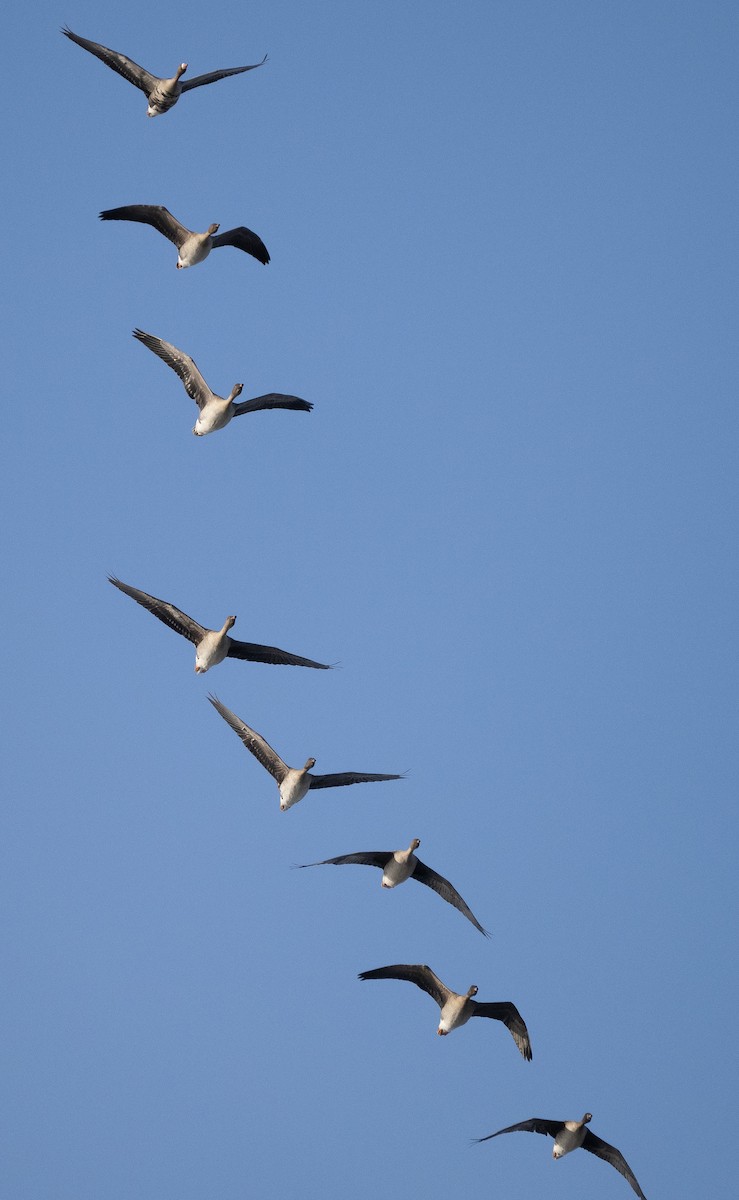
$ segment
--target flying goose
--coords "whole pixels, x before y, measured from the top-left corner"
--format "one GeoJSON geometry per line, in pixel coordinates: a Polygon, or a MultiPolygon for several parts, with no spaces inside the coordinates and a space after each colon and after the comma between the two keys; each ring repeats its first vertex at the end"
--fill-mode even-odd
{"type": "Polygon", "coordinates": [[[592,1114],[586,1112],[581,1121],[561,1121],[533,1118],[497,1131],[474,1142],[482,1142],[506,1133],[524,1131],[548,1135],[554,1138],[553,1158],[558,1159],[579,1147],[586,1149],[609,1163],[626,1178],[633,1190],[642,1200],[646,1199],[633,1173],[620,1151],[598,1137],[585,1126],[592,1120],[592,1114]]]}
{"type": "Polygon", "coordinates": [[[380,868],[383,872],[381,887],[386,888],[393,888],[410,878],[414,879],[428,886],[449,903],[456,907],[486,937],[490,936],[478,921],[465,902],[450,882],[426,865],[414,854],[420,844],[420,839],[414,838],[407,850],[387,851],[370,851],[348,854],[313,863],[299,865],[304,868],[319,865],[366,865],[380,868]]]}
{"type": "Polygon", "coordinates": [[[200,86],[259,67],[266,61],[267,56],[259,63],[246,66],[218,70],[192,78],[181,84],[180,79],[189,66],[182,62],[172,78],[160,78],[150,73],[123,54],[75,34],[66,26],[60,31],[68,38],[95,56],[146,94],[148,101],[147,117],[153,117],[165,113],[176,104],[181,94],[200,86]]]}
{"type": "Polygon", "coordinates": [[[296,396],[272,393],[237,403],[236,399],[244,389],[242,383],[235,384],[227,398],[221,397],[210,389],[192,358],[170,343],[136,328],[132,334],[175,371],[181,380],[187,393],[197,403],[199,415],[192,431],[196,436],[202,436],[225,427],[235,415],[276,408],[310,412],[313,404],[296,396]]]}
{"type": "Polygon", "coordinates": [[[221,630],[209,630],[170,603],[150,595],[109,575],[108,581],[145,608],[165,624],[196,645],[195,673],[204,673],[228,657],[278,665],[291,665],[324,669],[329,669],[328,665],[295,655],[275,647],[239,641],[228,636],[228,632],[236,622],[236,616],[228,616],[221,630]]]}
{"type": "Polygon", "coordinates": [[[217,711],[239,737],[245,746],[276,780],[279,786],[280,810],[285,811],[302,800],[309,790],[350,785],[357,783],[387,781],[401,779],[403,775],[393,774],[375,774],[352,772],[319,775],[310,774],[316,762],[315,757],[308,758],[303,768],[289,768],[262,736],[252,729],[213,695],[208,698],[217,711]]]}
{"type": "Polygon", "coordinates": [[[395,979],[406,980],[415,984],[430,995],[440,1007],[441,1013],[437,1034],[443,1037],[464,1024],[472,1017],[487,1017],[502,1021],[509,1030],[523,1057],[530,1062],[532,1054],[527,1028],[516,1007],[510,1002],[478,1003],[473,998],[478,992],[477,985],[472,985],[466,994],[458,994],[444,985],[427,965],[415,964],[395,964],[360,973],[358,977],[362,980],[379,979],[395,979]]]}
{"type": "Polygon", "coordinates": [[[255,233],[243,226],[234,228],[216,236],[220,224],[212,223],[204,233],[193,232],[177,221],[164,206],[156,205],[135,204],[102,211],[99,215],[101,220],[125,220],[152,225],[178,248],[177,269],[183,269],[201,262],[208,256],[212,249],[224,246],[233,246],[249,254],[265,265],[271,260],[263,241],[255,233]]]}

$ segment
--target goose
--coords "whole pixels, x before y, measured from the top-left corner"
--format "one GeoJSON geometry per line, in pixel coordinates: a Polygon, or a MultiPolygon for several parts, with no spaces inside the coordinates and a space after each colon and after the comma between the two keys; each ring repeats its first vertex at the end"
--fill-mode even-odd
{"type": "Polygon", "coordinates": [[[195,436],[202,436],[225,427],[233,417],[246,413],[277,408],[310,412],[313,404],[296,396],[272,393],[236,403],[236,398],[242,393],[243,385],[236,383],[227,397],[221,397],[210,389],[192,358],[171,344],[156,336],[135,328],[132,335],[146,346],[176,372],[183,384],[187,393],[198,405],[199,415],[192,431],[195,436]]]}
{"type": "Polygon", "coordinates": [[[525,1131],[548,1135],[554,1138],[553,1157],[558,1159],[580,1147],[591,1152],[610,1164],[626,1178],[633,1190],[642,1200],[647,1200],[634,1175],[625,1159],[619,1150],[601,1139],[585,1127],[592,1119],[592,1114],[586,1112],[581,1121],[562,1121],[533,1118],[497,1131],[482,1138],[474,1139],[476,1143],[483,1142],[499,1135],[517,1131],[525,1131]]]}
{"type": "Polygon", "coordinates": [[[472,1017],[489,1017],[503,1022],[509,1030],[522,1056],[528,1061],[533,1058],[527,1028],[516,1007],[510,1002],[479,1003],[473,999],[479,989],[473,984],[465,994],[459,994],[446,987],[426,964],[395,964],[363,972],[357,977],[361,980],[382,979],[396,979],[410,981],[429,994],[441,1008],[441,1015],[437,1034],[443,1037],[465,1023],[472,1017]]]}
{"type": "Polygon", "coordinates": [[[161,78],[152,74],[124,55],[74,33],[66,26],[60,31],[69,39],[98,58],[109,67],[144,92],[148,100],[147,117],[153,117],[165,113],[176,104],[181,94],[193,89],[261,66],[266,61],[267,55],[261,62],[246,66],[222,69],[192,78],[184,83],[179,82],[188,67],[188,63],[181,63],[172,78],[161,78]]]}
{"type": "Polygon", "coordinates": [[[184,269],[203,261],[213,249],[223,246],[233,246],[249,254],[265,265],[269,263],[270,256],[263,242],[255,233],[243,226],[234,228],[216,236],[220,224],[212,223],[204,233],[193,232],[180,223],[164,206],[156,205],[135,204],[102,211],[99,215],[101,220],[125,220],[152,225],[178,248],[177,269],[184,269]]]}
{"type": "Polygon", "coordinates": [[[235,625],[236,616],[229,616],[220,630],[207,629],[169,602],[159,599],[123,582],[114,576],[108,576],[108,581],[145,608],[164,623],[196,645],[195,673],[204,673],[228,657],[277,665],[290,665],[326,669],[330,669],[328,665],[295,655],[275,647],[239,641],[230,637],[227,632],[235,625]]]}
{"type": "Polygon", "coordinates": [[[415,853],[421,843],[419,838],[414,838],[407,849],[394,851],[367,851],[348,854],[309,864],[298,864],[301,868],[323,865],[365,865],[380,868],[383,872],[381,884],[382,888],[393,888],[411,878],[429,887],[461,912],[486,937],[491,936],[477,920],[468,906],[450,882],[422,862],[415,853]]]}
{"type": "Polygon", "coordinates": [[[302,768],[290,768],[258,732],[252,729],[212,694],[207,697],[216,710],[239,737],[244,745],[278,782],[280,797],[280,811],[285,811],[302,800],[309,790],[350,785],[358,783],[388,781],[404,778],[398,774],[376,774],[352,772],[319,775],[310,773],[316,762],[316,758],[310,757],[302,768]]]}

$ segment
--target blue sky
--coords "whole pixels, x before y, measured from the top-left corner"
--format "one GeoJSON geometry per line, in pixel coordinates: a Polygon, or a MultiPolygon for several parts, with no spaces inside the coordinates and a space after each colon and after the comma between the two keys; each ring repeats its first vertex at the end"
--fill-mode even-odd
{"type": "Polygon", "coordinates": [[[389,1177],[392,1191],[626,1199],[627,1182],[590,1154],[552,1163],[550,1141],[521,1135],[470,1148],[469,1139],[531,1116],[572,1118],[591,1110],[594,1131],[622,1149],[648,1197],[729,1194],[734,1062],[737,716],[736,6],[656,3],[218,3],[152,7],[134,0],[124,7],[44,3],[5,15],[6,451],[3,480],[7,708],[2,866],[3,1188],[12,1200],[243,1200],[247,1197],[374,1197],[389,1177]],[[173,602],[209,626],[237,613],[236,635],[342,666],[320,673],[230,661],[197,678],[191,647],[106,583],[108,573],[173,602]],[[136,325],[190,352],[216,391],[293,392],[314,402],[312,414],[259,413],[203,440],[191,436],[195,410],[173,373],[130,336],[136,325]],[[517,1003],[532,1036],[533,1064],[524,1063],[503,1027],[482,1020],[439,1040],[433,1001],[406,983],[357,981],[357,972],[394,962],[427,962],[451,987],[517,1003]],[[281,815],[275,785],[205,700],[210,689],[296,765],[315,755],[318,770],[410,771],[406,781],[315,794],[281,815]],[[189,94],[168,115],[148,121],[144,96],[58,33],[63,23],[164,75],[186,60],[193,74],[270,57],[264,68],[189,94]],[[101,208],[160,202],[191,227],[248,225],[268,244],[268,268],[231,249],[179,273],[173,246],[144,226],[100,223],[101,208]],[[493,937],[488,943],[454,910],[414,883],[384,894],[377,871],[290,866],[356,850],[402,847],[417,835],[423,859],[452,880],[493,937]]]}

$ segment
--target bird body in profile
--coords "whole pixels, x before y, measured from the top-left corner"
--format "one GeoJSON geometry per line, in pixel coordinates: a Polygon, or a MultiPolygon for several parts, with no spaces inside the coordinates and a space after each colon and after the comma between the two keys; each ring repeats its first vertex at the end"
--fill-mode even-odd
{"type": "Polygon", "coordinates": [[[220,226],[213,222],[205,232],[199,233],[190,230],[179,222],[165,206],[157,205],[135,204],[102,211],[98,214],[101,220],[122,220],[148,224],[161,233],[178,248],[177,269],[184,269],[204,261],[213,249],[228,245],[241,250],[255,258],[264,265],[269,263],[270,257],[265,245],[257,234],[242,225],[218,235],[220,226]]]}
{"type": "Polygon", "coordinates": [[[403,778],[397,774],[374,774],[358,772],[346,772],[320,775],[311,773],[316,761],[314,757],[308,758],[303,768],[290,768],[264,739],[216,697],[210,694],[209,699],[216,710],[234,731],[251,754],[264,766],[277,782],[279,789],[281,811],[285,811],[302,800],[309,791],[330,787],[347,786],[355,783],[389,781],[403,778]]]}
{"type": "Polygon", "coordinates": [[[586,1112],[581,1120],[560,1121],[537,1118],[530,1119],[497,1131],[483,1138],[473,1139],[477,1142],[482,1142],[506,1133],[518,1131],[532,1132],[550,1136],[554,1139],[553,1158],[558,1159],[580,1147],[594,1154],[610,1164],[626,1178],[633,1190],[641,1200],[647,1200],[631,1169],[620,1151],[600,1138],[586,1127],[592,1119],[592,1114],[586,1112]]]}
{"type": "Polygon", "coordinates": [[[159,599],[125,583],[110,575],[109,582],[149,611],[161,621],[196,645],[195,673],[202,674],[228,657],[277,665],[291,665],[325,669],[329,669],[328,665],[295,655],[275,647],[238,641],[229,636],[229,631],[235,623],[236,616],[228,616],[221,630],[208,630],[171,603],[159,599]]]}
{"type": "Polygon", "coordinates": [[[435,1000],[441,1011],[437,1035],[444,1036],[466,1023],[473,1017],[487,1017],[501,1021],[506,1025],[523,1057],[528,1061],[533,1057],[527,1027],[516,1007],[510,1002],[478,1002],[474,1000],[479,988],[473,984],[465,994],[458,994],[446,986],[426,964],[395,964],[359,973],[360,980],[385,979],[397,979],[412,982],[435,1000]]]}
{"type": "Polygon", "coordinates": [[[60,30],[66,37],[92,54],[117,73],[145,93],[148,101],[147,116],[152,117],[166,113],[176,104],[182,94],[195,88],[212,83],[224,78],[254,69],[264,64],[267,56],[260,62],[251,65],[218,70],[192,78],[182,83],[181,78],[188,68],[188,63],[181,63],[171,78],[162,78],[154,75],[123,54],[74,33],[67,26],[60,30]]]}
{"type": "Polygon", "coordinates": [[[383,872],[381,884],[383,888],[392,889],[411,878],[426,885],[459,910],[484,936],[489,936],[452,884],[421,861],[415,853],[420,845],[420,839],[414,838],[408,848],[394,851],[364,851],[339,856],[315,863],[301,864],[305,867],[320,865],[366,865],[379,868],[383,872]]]}
{"type": "Polygon", "coordinates": [[[312,411],[313,404],[296,396],[272,393],[236,403],[244,385],[236,383],[227,397],[222,397],[213,392],[207,384],[192,358],[170,343],[136,328],[132,335],[174,370],[181,380],[187,393],[197,403],[199,414],[192,432],[197,436],[202,436],[225,427],[233,417],[256,411],[279,408],[297,411],[312,411]]]}

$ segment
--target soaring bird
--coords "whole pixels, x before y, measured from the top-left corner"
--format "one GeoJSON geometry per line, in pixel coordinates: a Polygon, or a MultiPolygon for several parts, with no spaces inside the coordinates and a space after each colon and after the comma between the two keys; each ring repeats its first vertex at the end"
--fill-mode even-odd
{"type": "Polygon", "coordinates": [[[350,785],[357,783],[397,780],[404,777],[398,774],[377,774],[350,772],[320,775],[310,773],[316,762],[314,757],[308,758],[303,768],[290,768],[279,756],[259,733],[252,729],[213,695],[209,695],[209,699],[216,710],[239,737],[244,745],[278,782],[280,797],[280,810],[285,811],[302,800],[309,790],[350,785]]]}
{"type": "Polygon", "coordinates": [[[233,246],[249,254],[265,265],[271,260],[266,247],[258,235],[243,226],[234,228],[216,236],[220,224],[212,223],[204,233],[193,232],[180,223],[164,206],[137,204],[102,211],[99,215],[101,220],[125,220],[151,225],[175,245],[178,251],[177,269],[183,269],[201,262],[209,255],[212,249],[224,246],[233,246]]]}
{"type": "Polygon", "coordinates": [[[328,665],[295,655],[275,647],[239,641],[230,637],[227,632],[235,625],[236,616],[228,616],[221,630],[209,630],[170,603],[150,595],[109,575],[109,582],[145,608],[164,623],[196,645],[195,673],[204,673],[228,657],[278,665],[291,665],[324,669],[329,669],[328,665]]]}
{"type": "Polygon", "coordinates": [[[187,393],[197,403],[199,415],[192,431],[196,436],[202,436],[225,427],[233,417],[256,411],[279,408],[297,411],[312,411],[313,404],[293,395],[271,393],[236,403],[237,398],[244,388],[241,383],[235,384],[227,397],[222,397],[211,390],[192,358],[169,342],[136,328],[132,334],[174,370],[181,380],[187,393]]]}
{"type": "Polygon", "coordinates": [[[533,1118],[497,1131],[483,1138],[473,1139],[477,1142],[482,1142],[506,1133],[524,1131],[548,1135],[554,1138],[553,1157],[558,1159],[580,1147],[591,1152],[609,1163],[625,1177],[640,1200],[647,1200],[631,1169],[620,1151],[598,1137],[585,1126],[592,1120],[592,1114],[586,1112],[580,1121],[562,1121],[533,1118]]]}
{"type": "Polygon", "coordinates": [[[473,998],[478,992],[477,985],[472,985],[465,994],[459,994],[446,987],[426,964],[395,964],[360,973],[358,977],[362,980],[381,979],[399,979],[411,982],[429,994],[441,1008],[441,1015],[437,1033],[443,1037],[473,1017],[489,1017],[503,1022],[509,1030],[523,1057],[531,1061],[532,1053],[527,1028],[517,1008],[510,1002],[476,1002],[473,998]]]}
{"type": "Polygon", "coordinates": [[[420,845],[420,839],[414,838],[408,848],[394,851],[364,851],[339,856],[318,862],[299,865],[304,868],[319,865],[366,865],[379,868],[383,871],[381,887],[386,888],[394,888],[408,879],[412,878],[428,886],[449,903],[456,907],[486,937],[490,936],[476,918],[468,906],[450,882],[426,865],[414,853],[420,845]]]}
{"type": "Polygon", "coordinates": [[[184,83],[179,82],[188,67],[188,63],[181,63],[172,78],[162,78],[155,76],[121,53],[73,33],[67,26],[60,31],[68,38],[98,58],[109,67],[144,92],[148,100],[147,116],[152,117],[165,113],[176,104],[181,94],[198,87],[257,68],[266,61],[267,56],[260,62],[251,65],[218,70],[192,78],[184,83]]]}

